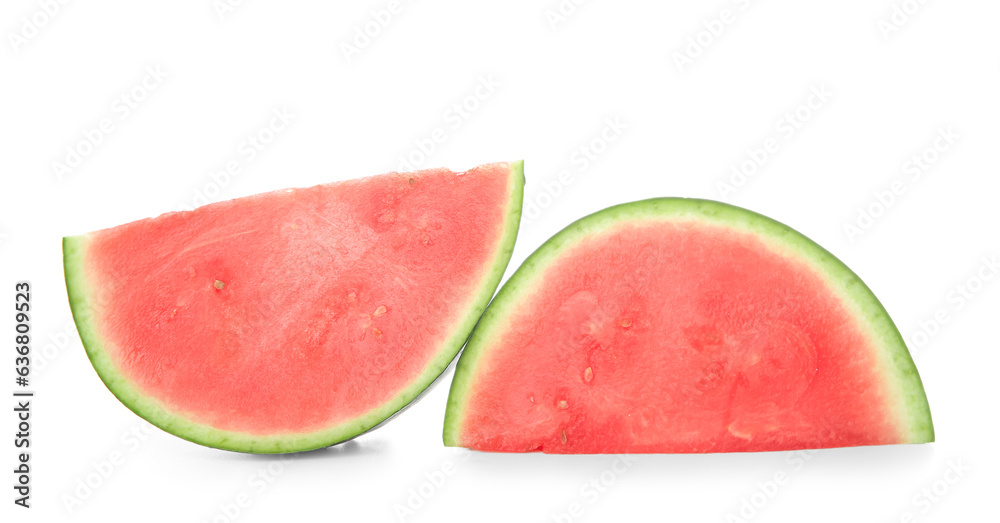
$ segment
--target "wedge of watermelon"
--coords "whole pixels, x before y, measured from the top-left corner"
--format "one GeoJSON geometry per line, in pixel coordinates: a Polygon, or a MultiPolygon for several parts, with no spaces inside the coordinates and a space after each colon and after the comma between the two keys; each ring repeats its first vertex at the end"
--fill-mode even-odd
{"type": "Polygon", "coordinates": [[[407,405],[445,370],[465,341],[494,292],[509,260],[520,218],[523,183],[522,163],[489,164],[458,174],[444,169],[389,174],[302,189],[289,189],[208,205],[189,212],[172,213],[64,240],[64,263],[70,305],[87,353],[101,379],[124,405],[163,430],[202,445],[244,452],[275,453],[302,451],[332,445],[366,432],[407,405]]]}
{"type": "Polygon", "coordinates": [[[575,222],[537,249],[505,284],[483,316],[460,359],[450,393],[444,431],[445,444],[486,451],[566,453],[691,453],[783,450],[933,441],[933,427],[921,380],[897,329],[868,287],[834,256],[791,228],[752,212],[717,202],[683,199],[654,199],[608,208],[575,222]]]}

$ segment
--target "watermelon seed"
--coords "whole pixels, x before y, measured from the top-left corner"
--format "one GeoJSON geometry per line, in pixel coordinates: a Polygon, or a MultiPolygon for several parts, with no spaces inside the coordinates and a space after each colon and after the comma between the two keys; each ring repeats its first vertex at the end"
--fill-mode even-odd
{"type": "Polygon", "coordinates": [[[584,381],[588,383],[589,383],[593,380],[594,376],[593,372],[592,367],[587,367],[584,372],[584,381]]]}
{"type": "Polygon", "coordinates": [[[224,289],[225,285],[224,281],[216,280],[214,282],[214,287],[219,290],[220,290],[224,289]]]}
{"type": "Polygon", "coordinates": [[[373,328],[372,332],[376,338],[380,338],[382,335],[382,331],[377,328],[373,328]]]}
{"type": "Polygon", "coordinates": [[[562,444],[566,444],[567,442],[567,437],[566,432],[567,431],[563,430],[561,432],[561,442],[562,444]]]}
{"type": "Polygon", "coordinates": [[[619,326],[626,329],[630,328],[632,324],[632,320],[629,318],[621,318],[618,322],[619,326]]]}
{"type": "Polygon", "coordinates": [[[375,310],[373,314],[373,316],[379,316],[385,314],[387,311],[387,307],[384,305],[379,305],[375,310]]]}
{"type": "Polygon", "coordinates": [[[568,404],[567,401],[563,400],[560,400],[558,403],[558,408],[564,410],[568,408],[568,404]]]}
{"type": "Polygon", "coordinates": [[[414,185],[416,182],[417,181],[413,178],[409,178],[409,182],[407,182],[411,185],[414,185]]]}

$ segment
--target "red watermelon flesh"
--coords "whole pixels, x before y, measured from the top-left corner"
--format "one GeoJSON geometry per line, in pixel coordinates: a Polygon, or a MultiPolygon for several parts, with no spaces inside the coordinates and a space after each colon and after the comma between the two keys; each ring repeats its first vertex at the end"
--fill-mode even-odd
{"type": "Polygon", "coordinates": [[[923,442],[933,441],[933,429],[921,381],[900,335],[876,298],[854,273],[818,245],[780,223],[730,205],[700,200],[656,199],[613,207],[587,217],[565,229],[536,251],[504,286],[483,317],[460,360],[450,396],[444,434],[446,444],[487,451],[569,453],[686,453],[764,451],[923,442]]]}
{"type": "Polygon", "coordinates": [[[443,169],[384,175],[300,189],[289,189],[208,205],[189,212],[172,213],[64,240],[65,267],[70,301],[79,331],[96,370],[112,392],[128,407],[162,429],[203,445],[248,452],[291,452],[332,445],[368,430],[405,406],[442,372],[460,349],[496,288],[510,256],[520,216],[523,172],[519,162],[485,165],[460,174],[443,169]]]}

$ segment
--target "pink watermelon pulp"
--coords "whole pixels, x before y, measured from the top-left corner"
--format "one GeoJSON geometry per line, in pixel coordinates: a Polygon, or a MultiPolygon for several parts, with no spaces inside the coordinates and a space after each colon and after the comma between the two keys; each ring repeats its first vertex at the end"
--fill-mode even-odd
{"type": "Polygon", "coordinates": [[[716,202],[681,199],[655,199],[613,207],[584,218],[564,229],[531,255],[503,287],[482,318],[459,361],[448,404],[444,434],[445,444],[486,451],[568,453],[682,453],[766,451],[933,441],[933,426],[920,378],[901,337],[883,307],[860,279],[832,255],[794,230],[755,213],[716,202]]]}
{"type": "Polygon", "coordinates": [[[522,163],[485,165],[460,174],[443,169],[391,174],[306,188],[278,191],[204,206],[189,212],[172,213],[64,240],[64,262],[70,304],[87,353],[104,383],[127,407],[164,430],[202,445],[254,453],[296,452],[332,445],[367,431],[407,405],[445,369],[462,346],[496,288],[508,262],[519,222],[523,184],[522,163]]]}

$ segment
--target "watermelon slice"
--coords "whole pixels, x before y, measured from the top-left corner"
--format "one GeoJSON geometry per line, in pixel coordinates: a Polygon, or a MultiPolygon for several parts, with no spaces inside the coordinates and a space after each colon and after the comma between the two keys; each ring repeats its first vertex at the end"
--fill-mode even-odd
{"type": "Polygon", "coordinates": [[[444,430],[445,445],[488,451],[566,453],[686,453],[767,451],[934,441],[931,417],[919,375],[896,327],[869,288],[834,256],[792,229],[758,214],[718,202],[666,198],[623,204],[585,217],[558,233],[530,256],[503,287],[484,314],[459,361],[449,399],[444,430]]]}
{"type": "Polygon", "coordinates": [[[316,449],[347,440],[371,429],[407,405],[445,370],[465,341],[495,291],[510,257],[520,218],[523,184],[522,163],[488,164],[460,174],[443,169],[391,174],[306,188],[284,190],[208,205],[189,212],[171,213],[64,240],[64,264],[70,304],[80,334],[94,368],[112,393],[135,413],[168,432],[206,446],[253,453],[281,453],[316,449]]]}

